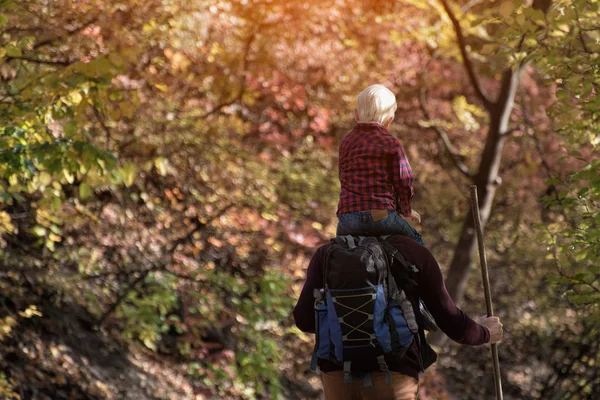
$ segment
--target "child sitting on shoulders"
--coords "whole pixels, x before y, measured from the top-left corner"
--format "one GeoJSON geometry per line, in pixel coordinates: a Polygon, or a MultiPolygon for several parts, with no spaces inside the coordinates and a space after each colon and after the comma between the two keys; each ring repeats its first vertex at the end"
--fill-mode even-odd
{"type": "Polygon", "coordinates": [[[358,95],[356,107],[354,111],[357,124],[341,141],[339,149],[339,175],[341,190],[337,213],[338,218],[337,235],[353,235],[376,236],[399,234],[407,236],[424,245],[422,237],[408,222],[405,217],[420,224],[420,215],[412,209],[411,205],[414,194],[412,172],[403,147],[398,139],[389,133],[388,128],[393,120],[397,106],[394,94],[384,86],[377,84],[368,87],[358,95]]]}

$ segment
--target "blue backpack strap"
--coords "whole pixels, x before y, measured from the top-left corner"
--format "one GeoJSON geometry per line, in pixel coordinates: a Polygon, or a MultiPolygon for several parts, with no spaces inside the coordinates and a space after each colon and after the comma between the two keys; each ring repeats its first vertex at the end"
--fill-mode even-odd
{"type": "Polygon", "coordinates": [[[319,372],[316,370],[318,369],[317,362],[318,358],[317,355],[318,345],[319,345],[318,341],[315,341],[316,343],[312,354],[310,366],[311,371],[315,372],[319,372]]]}
{"type": "MultiPolygon", "coordinates": [[[[317,328],[315,335],[315,345],[313,351],[310,367],[311,371],[316,372],[317,372],[317,358],[318,360],[317,354],[319,346],[319,336],[318,338],[319,333],[317,328]]],[[[315,327],[317,327],[318,328],[319,324],[318,318],[318,314],[319,313],[315,312],[315,327]]],[[[317,290],[319,289],[315,289],[315,291],[317,290]]]]}
{"type": "Polygon", "coordinates": [[[319,289],[315,288],[313,291],[313,295],[315,299],[315,344],[311,360],[310,368],[313,372],[320,373],[319,369],[317,365],[318,357],[318,351],[320,343],[319,336],[320,332],[319,327],[319,315],[316,309],[318,303],[323,301],[323,289],[319,289]]]}
{"type": "Polygon", "coordinates": [[[392,376],[390,371],[386,363],[383,355],[381,355],[377,357],[377,361],[379,365],[381,371],[385,373],[386,379],[386,384],[390,385],[392,382],[392,376]]]}
{"type": "Polygon", "coordinates": [[[344,380],[344,384],[350,384],[352,383],[351,366],[351,361],[344,361],[343,366],[344,380]]]}
{"type": "Polygon", "coordinates": [[[373,386],[372,377],[372,376],[371,372],[367,372],[364,376],[363,379],[363,383],[364,387],[368,388],[373,386]]]}

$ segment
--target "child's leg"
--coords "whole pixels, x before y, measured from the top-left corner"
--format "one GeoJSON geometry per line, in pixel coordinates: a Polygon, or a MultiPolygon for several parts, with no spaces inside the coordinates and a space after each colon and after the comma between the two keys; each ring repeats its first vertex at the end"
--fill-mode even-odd
{"type": "Polygon", "coordinates": [[[400,234],[411,238],[420,244],[425,246],[422,235],[417,231],[403,218],[394,210],[389,210],[389,216],[381,220],[371,222],[368,227],[369,234],[371,235],[378,236],[394,234],[400,234]]]}
{"type": "Polygon", "coordinates": [[[364,236],[368,235],[367,227],[371,224],[373,219],[369,220],[370,216],[369,211],[360,211],[358,212],[351,212],[340,214],[338,217],[338,222],[336,234],[339,236],[350,235],[360,235],[364,236]]]}

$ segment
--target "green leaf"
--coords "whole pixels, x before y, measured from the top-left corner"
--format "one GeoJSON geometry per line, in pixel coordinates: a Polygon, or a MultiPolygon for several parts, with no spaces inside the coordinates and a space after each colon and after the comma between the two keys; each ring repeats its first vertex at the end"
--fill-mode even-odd
{"type": "Polygon", "coordinates": [[[36,37],[28,35],[30,36],[25,36],[20,39],[17,46],[23,49],[31,49],[33,45],[36,41],[36,37]]]}
{"type": "Polygon", "coordinates": [[[92,197],[93,192],[92,188],[86,183],[81,183],[79,186],[79,194],[81,199],[85,199],[90,197],[91,195],[92,197]]]}
{"type": "Polygon", "coordinates": [[[0,203],[11,204],[12,204],[13,200],[12,196],[8,193],[0,190],[0,203]]]}
{"type": "Polygon", "coordinates": [[[76,135],[78,130],[78,126],[76,121],[71,121],[64,125],[64,131],[67,136],[72,137],[76,135]]]}
{"type": "Polygon", "coordinates": [[[52,211],[57,211],[62,205],[62,201],[60,197],[53,197],[51,205],[52,211]]]}
{"type": "Polygon", "coordinates": [[[43,237],[46,235],[47,231],[43,226],[37,225],[32,228],[32,233],[39,237],[43,237]]]}
{"type": "Polygon", "coordinates": [[[47,239],[45,243],[45,245],[50,251],[54,252],[55,250],[55,242],[49,239],[47,239]]]}
{"type": "Polygon", "coordinates": [[[582,197],[588,193],[589,189],[589,187],[585,187],[583,188],[579,191],[577,195],[578,197],[582,197]]]}
{"type": "Polygon", "coordinates": [[[12,196],[16,201],[20,203],[24,203],[26,201],[24,197],[21,194],[17,193],[12,193],[12,196]]]}
{"type": "Polygon", "coordinates": [[[10,45],[6,47],[6,55],[9,57],[13,57],[17,58],[22,56],[22,52],[21,49],[15,46],[11,45],[10,45]]]}
{"type": "Polygon", "coordinates": [[[591,273],[598,275],[600,275],[600,265],[593,265],[588,268],[591,273]]]}
{"type": "Polygon", "coordinates": [[[0,14],[0,26],[3,26],[7,24],[8,23],[8,19],[4,14],[0,14]]]}

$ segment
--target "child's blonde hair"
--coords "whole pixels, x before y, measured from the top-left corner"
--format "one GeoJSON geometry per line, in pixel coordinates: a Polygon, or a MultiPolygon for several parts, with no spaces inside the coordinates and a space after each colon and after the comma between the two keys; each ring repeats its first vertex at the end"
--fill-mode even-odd
{"type": "Polygon", "coordinates": [[[397,106],[395,95],[387,88],[380,84],[374,84],[365,89],[357,96],[356,109],[358,116],[358,122],[375,122],[383,124],[389,119],[394,117],[397,106]]]}

